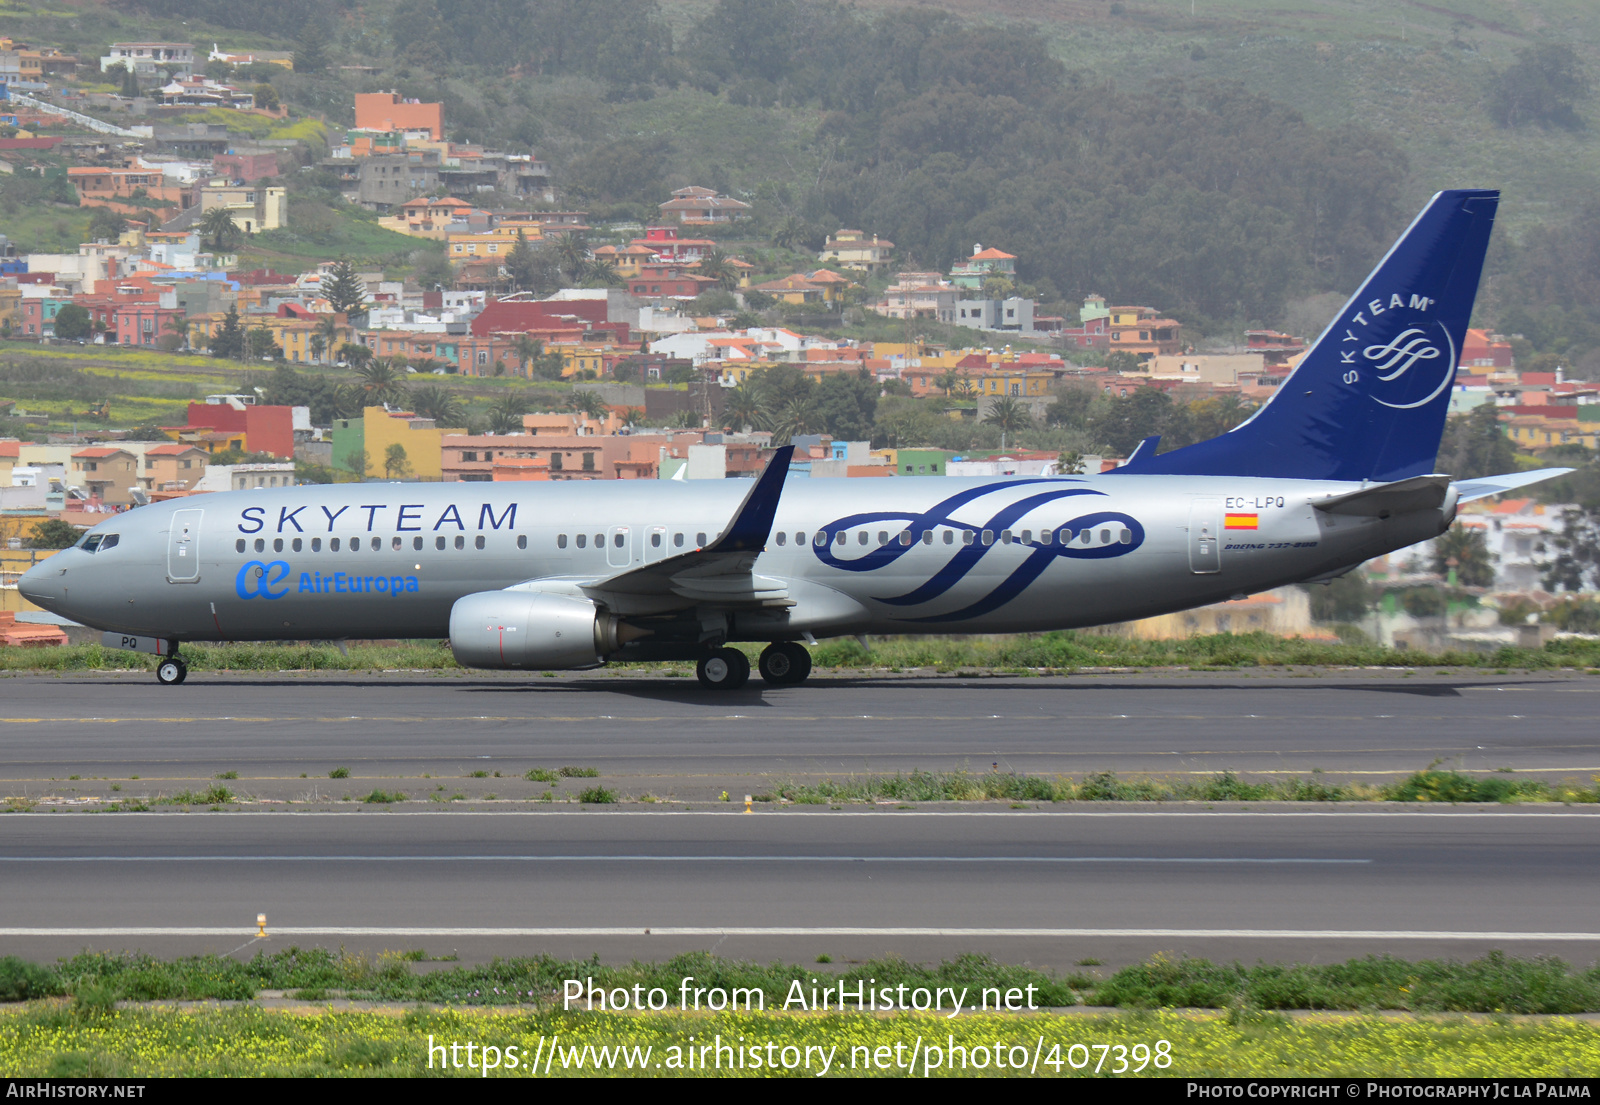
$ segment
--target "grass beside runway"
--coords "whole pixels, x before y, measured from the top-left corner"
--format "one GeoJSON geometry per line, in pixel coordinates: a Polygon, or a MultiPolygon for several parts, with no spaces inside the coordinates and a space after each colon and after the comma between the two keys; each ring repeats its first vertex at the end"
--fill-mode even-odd
{"type": "Polygon", "coordinates": [[[53,1002],[0,1014],[0,1076],[408,1076],[519,1077],[733,1075],[1029,1076],[1290,1077],[1591,1077],[1600,1064],[1600,1026],[1571,1020],[1394,1019],[1356,1015],[1291,1018],[1271,1013],[1093,1015],[964,1013],[952,1018],[931,1014],[648,1014],[268,1011],[253,1007],[214,1009],[116,1009],[53,1002]]]}
{"type": "MultiPolygon", "coordinates": [[[[1600,669],[1600,640],[1558,639],[1539,649],[1502,648],[1494,651],[1427,653],[1376,646],[1287,639],[1263,633],[1205,635],[1184,640],[1148,641],[1068,631],[1055,633],[981,637],[899,637],[872,639],[869,651],[850,638],[825,641],[812,650],[814,665],[819,669],[865,671],[928,669],[942,673],[1068,673],[1088,669],[1173,667],[1206,670],[1269,666],[1396,667],[1490,670],[1600,669]]],[[[183,646],[183,654],[193,671],[381,671],[388,670],[461,671],[444,641],[351,644],[345,654],[330,644],[235,644],[183,646]]],[[[152,669],[154,657],[89,645],[39,649],[0,649],[0,671],[30,672],[152,669]]],[[[676,677],[693,676],[693,664],[615,665],[607,670],[649,670],[676,677]]],[[[753,660],[761,648],[741,645],[753,660]]]]}
{"type": "Polygon", "coordinates": [[[696,951],[666,960],[615,965],[545,956],[499,960],[477,967],[412,966],[428,959],[421,950],[363,957],[319,948],[290,948],[244,960],[212,955],[163,960],[137,953],[84,953],[48,966],[0,957],[0,1002],[71,997],[75,1010],[108,1010],[116,1001],[249,1001],[268,991],[313,1003],[337,999],[459,1007],[520,1005],[547,1012],[560,1009],[567,979],[577,979],[609,992],[657,989],[676,996],[685,977],[704,988],[757,993],[765,1010],[781,1009],[796,992],[838,978],[872,980],[873,987],[967,988],[975,997],[986,989],[1027,995],[1040,1008],[1082,1006],[1145,1010],[1168,1007],[1246,1010],[1338,1010],[1545,1015],[1600,1012],[1600,966],[1580,971],[1554,958],[1520,958],[1494,952],[1472,961],[1407,960],[1381,954],[1330,964],[1218,964],[1202,959],[1159,956],[1102,977],[1090,963],[1065,976],[971,954],[930,966],[895,958],[833,965],[825,954],[813,965],[741,962],[696,951]]]}

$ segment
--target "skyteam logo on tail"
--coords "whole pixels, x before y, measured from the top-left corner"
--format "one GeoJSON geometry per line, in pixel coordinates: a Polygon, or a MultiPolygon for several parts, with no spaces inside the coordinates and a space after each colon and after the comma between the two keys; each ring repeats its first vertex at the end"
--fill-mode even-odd
{"type": "Polygon", "coordinates": [[[1349,317],[1339,354],[1344,370],[1342,378],[1345,384],[1358,387],[1365,380],[1368,393],[1375,402],[1392,409],[1407,410],[1427,406],[1453,383],[1457,357],[1454,343],[1444,324],[1426,317],[1435,300],[1426,296],[1391,293],[1386,302],[1382,296],[1371,300],[1349,317]]]}
{"type": "Polygon", "coordinates": [[[950,552],[948,558],[924,583],[903,594],[876,597],[876,601],[893,606],[914,606],[931,602],[951,590],[991,555],[1013,561],[1018,551],[1026,552],[1022,562],[979,599],[956,611],[908,619],[921,622],[964,620],[987,614],[1017,597],[1056,560],[1103,560],[1127,555],[1141,546],[1146,534],[1139,521],[1119,511],[1091,509],[1074,514],[1056,508],[1034,522],[1040,529],[1015,530],[1035,511],[1081,497],[1104,498],[1106,493],[1054,479],[1030,479],[966,490],[941,501],[922,513],[872,512],[845,516],[826,526],[813,547],[816,557],[829,566],[847,571],[869,573],[888,567],[914,551],[950,552]],[[983,498],[1038,484],[1049,484],[1051,489],[1011,500],[983,521],[969,521],[955,517],[957,512],[983,498]],[[897,530],[883,530],[888,540],[875,544],[865,528],[851,541],[853,529],[885,522],[902,523],[897,530]]]}

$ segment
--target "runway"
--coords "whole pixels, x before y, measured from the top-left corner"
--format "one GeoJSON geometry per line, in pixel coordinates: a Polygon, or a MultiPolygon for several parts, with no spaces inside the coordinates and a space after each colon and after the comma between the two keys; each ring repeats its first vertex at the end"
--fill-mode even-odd
{"type": "Polygon", "coordinates": [[[24,813],[0,817],[0,953],[50,958],[87,947],[243,954],[291,943],[459,954],[463,963],[508,955],[661,959],[688,950],[808,963],[824,953],[841,965],[884,954],[936,960],[974,951],[1066,970],[1088,958],[1110,967],[1161,952],[1225,959],[1326,960],[1371,953],[1464,957],[1497,948],[1591,963],[1600,955],[1599,808],[1195,808],[1080,809],[1000,803],[964,808],[742,806],[739,797],[790,780],[923,769],[1055,773],[1309,775],[1379,781],[1432,765],[1587,781],[1600,771],[1600,680],[1581,674],[1315,672],[1133,673],[1058,678],[828,677],[797,687],[711,694],[684,680],[588,673],[551,678],[399,673],[380,675],[193,675],[183,687],[162,688],[144,675],[32,676],[0,680],[0,784],[11,808],[84,808],[224,784],[254,812],[24,813]],[[536,800],[596,784],[616,790],[625,804],[601,811],[536,800]],[[592,766],[600,775],[530,783],[524,771],[566,765],[592,766]],[[358,802],[375,788],[409,799],[386,807],[358,802]],[[253,938],[256,914],[268,915],[267,940],[253,938]],[[350,813],[304,812],[332,800],[350,813]]]}
{"type": "Polygon", "coordinates": [[[889,954],[935,959],[976,950],[1065,970],[1086,957],[1114,966],[1162,951],[1220,958],[1322,960],[1379,951],[1405,955],[1558,954],[1588,964],[1600,953],[1600,890],[1591,875],[1600,859],[1600,814],[1496,809],[1481,811],[1277,813],[1149,812],[1118,814],[877,812],[398,814],[199,814],[20,815],[4,818],[0,846],[0,945],[9,953],[49,958],[86,947],[247,953],[291,943],[460,954],[464,961],[546,952],[569,957],[660,958],[687,950],[806,963],[825,953],[841,963],[889,954]],[[267,916],[269,939],[252,939],[257,913],[267,916]]]}
{"type": "Polygon", "coordinates": [[[204,779],[231,769],[247,780],[320,778],[337,765],[360,777],[465,776],[481,768],[519,775],[533,765],[595,765],[605,777],[679,781],[686,800],[713,796],[730,780],[810,777],[848,773],[967,769],[1046,774],[1192,772],[1394,774],[1438,764],[1464,770],[1534,772],[1585,779],[1600,770],[1600,679],[1575,673],[1495,675],[1322,670],[1294,674],[1140,673],[1054,678],[815,678],[805,686],[710,693],[685,680],[579,673],[553,678],[431,674],[348,675],[194,674],[183,687],[159,687],[148,674],[8,678],[0,682],[0,784],[80,776],[204,779]]]}

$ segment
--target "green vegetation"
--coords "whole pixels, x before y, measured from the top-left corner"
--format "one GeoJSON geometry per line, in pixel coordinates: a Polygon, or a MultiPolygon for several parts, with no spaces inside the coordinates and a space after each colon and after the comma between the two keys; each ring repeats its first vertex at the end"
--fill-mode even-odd
{"type": "Polygon", "coordinates": [[[618,797],[616,791],[597,786],[583,789],[579,795],[579,801],[584,804],[615,804],[618,797]]]}
{"type": "MultiPolygon", "coordinates": [[[[1002,964],[986,956],[966,955],[931,966],[893,958],[850,963],[845,977],[873,977],[882,985],[1035,988],[1037,1005],[1047,1008],[1083,1004],[1134,1009],[1175,1007],[1268,1010],[1403,1010],[1421,1013],[1571,1014],[1600,1011],[1600,967],[1578,971],[1556,958],[1519,958],[1493,952],[1473,961],[1411,961],[1384,955],[1327,964],[1216,964],[1203,959],[1157,957],[1103,977],[1079,972],[1062,977],[1030,967],[1002,964]]],[[[560,1006],[564,979],[590,977],[597,988],[663,987],[676,995],[679,979],[693,975],[700,986],[761,991],[769,1009],[780,1008],[793,978],[811,976],[806,966],[744,962],[692,951],[665,961],[607,965],[598,960],[569,961],[547,956],[495,960],[483,966],[414,971],[410,963],[429,960],[420,950],[383,953],[376,958],[295,946],[244,960],[211,955],[164,960],[143,954],[85,952],[49,966],[10,957],[0,958],[0,1000],[21,1001],[98,992],[115,1001],[250,1000],[263,990],[315,990],[357,999],[456,1006],[523,1005],[546,1010],[560,1006]]]]}
{"type": "Polygon", "coordinates": [[[1120,779],[1112,772],[1093,773],[1079,780],[999,773],[928,772],[776,784],[770,794],[756,796],[757,801],[783,800],[800,804],[832,804],[886,800],[908,802],[1007,800],[1019,801],[1190,802],[1364,802],[1368,801],[1478,803],[1559,802],[1566,804],[1600,804],[1600,785],[1512,778],[1502,774],[1482,777],[1429,768],[1390,784],[1327,783],[1314,776],[1247,783],[1228,771],[1211,777],[1170,779],[1154,778],[1120,779]]]}
{"type": "Polygon", "coordinates": [[[592,778],[600,776],[600,772],[597,768],[590,766],[564,766],[556,772],[560,777],[569,778],[592,778]]]}

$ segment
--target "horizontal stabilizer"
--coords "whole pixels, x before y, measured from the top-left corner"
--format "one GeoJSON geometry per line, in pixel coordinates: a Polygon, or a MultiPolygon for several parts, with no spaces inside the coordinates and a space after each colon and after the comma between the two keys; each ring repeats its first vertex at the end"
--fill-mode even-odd
{"type": "Polygon", "coordinates": [[[1566,468],[1549,468],[1517,473],[1491,476],[1458,482],[1456,486],[1459,493],[1459,502],[1464,503],[1502,493],[1570,473],[1574,469],[1566,468]]]}
{"type": "Polygon", "coordinates": [[[1418,510],[1437,509],[1443,505],[1452,479],[1446,475],[1425,475],[1399,481],[1371,486],[1313,501],[1312,506],[1321,511],[1332,514],[1383,518],[1418,510]]]}

